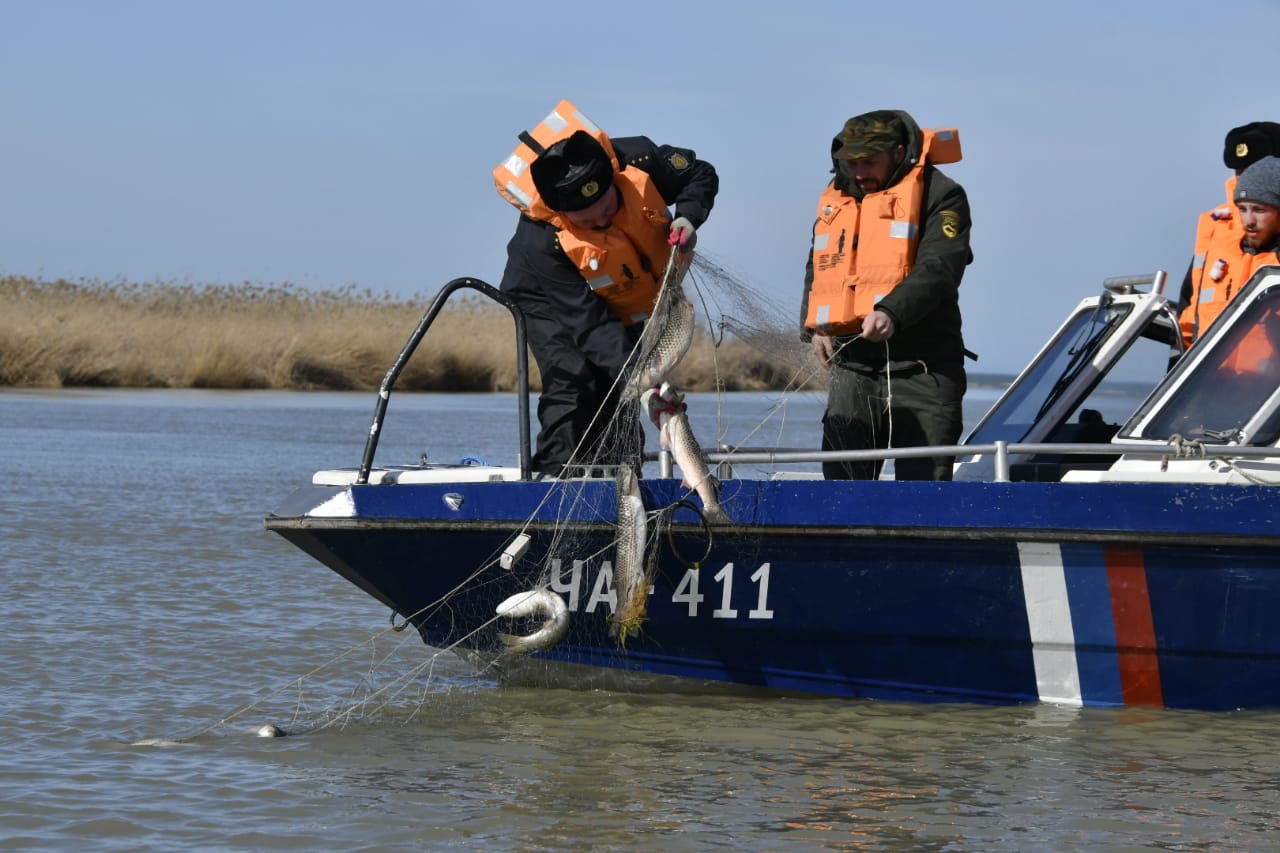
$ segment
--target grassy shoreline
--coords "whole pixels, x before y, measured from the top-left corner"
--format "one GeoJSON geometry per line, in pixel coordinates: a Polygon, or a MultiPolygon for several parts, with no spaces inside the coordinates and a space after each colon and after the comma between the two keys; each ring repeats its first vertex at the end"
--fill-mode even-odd
{"type": "MultiPolygon", "coordinates": [[[[153,283],[87,280],[69,281],[0,276],[0,386],[39,388],[105,387],[312,390],[375,390],[410,336],[433,297],[410,300],[351,287],[313,292],[290,285],[153,283]]],[[[400,390],[474,392],[516,390],[515,328],[506,310],[478,297],[451,299],[406,365],[396,387],[400,390]]],[[[783,389],[793,372],[734,338],[715,346],[702,327],[671,380],[686,391],[783,389]]],[[[530,358],[532,387],[540,388],[536,366],[530,358]]]]}

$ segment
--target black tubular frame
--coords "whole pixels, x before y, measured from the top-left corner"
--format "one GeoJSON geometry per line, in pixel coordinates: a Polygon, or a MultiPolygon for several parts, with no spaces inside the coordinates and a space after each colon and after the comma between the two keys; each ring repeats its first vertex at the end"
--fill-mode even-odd
{"type": "Polygon", "coordinates": [[[397,358],[382,379],[373,420],[356,480],[357,485],[367,485],[392,388],[410,358],[449,297],[459,289],[470,288],[507,308],[512,314],[516,330],[519,433],[519,466],[521,480],[531,480],[531,453],[528,356],[525,319],[520,309],[506,294],[481,280],[470,278],[457,278],[446,284],[435,297],[397,358]]]}

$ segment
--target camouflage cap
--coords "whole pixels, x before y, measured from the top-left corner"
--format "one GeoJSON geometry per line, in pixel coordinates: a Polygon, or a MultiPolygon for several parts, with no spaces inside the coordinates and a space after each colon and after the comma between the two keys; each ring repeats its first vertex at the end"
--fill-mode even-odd
{"type": "Polygon", "coordinates": [[[840,144],[833,152],[833,158],[849,160],[871,156],[907,142],[905,125],[898,114],[891,110],[877,110],[853,117],[847,121],[836,139],[840,144]]]}

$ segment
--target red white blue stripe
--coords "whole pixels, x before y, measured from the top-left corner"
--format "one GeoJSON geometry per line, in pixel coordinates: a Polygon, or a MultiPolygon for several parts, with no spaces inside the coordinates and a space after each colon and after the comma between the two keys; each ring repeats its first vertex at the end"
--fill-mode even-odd
{"type": "Polygon", "coordinates": [[[1135,547],[1022,542],[1018,550],[1039,698],[1044,701],[1080,705],[1164,705],[1153,619],[1142,550],[1135,547]]]}

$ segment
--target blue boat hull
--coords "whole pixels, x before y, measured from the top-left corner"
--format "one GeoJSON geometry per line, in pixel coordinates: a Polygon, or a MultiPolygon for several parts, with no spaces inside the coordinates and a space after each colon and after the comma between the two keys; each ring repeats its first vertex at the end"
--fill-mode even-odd
{"type": "Polygon", "coordinates": [[[733,526],[705,526],[674,480],[643,481],[645,507],[669,510],[657,539],[654,584],[642,629],[623,644],[609,634],[615,510],[613,482],[594,481],[309,487],[298,490],[269,516],[266,525],[414,623],[427,644],[501,659],[495,605],[509,595],[529,589],[548,566],[555,570],[551,586],[568,603],[571,628],[562,642],[532,656],[543,661],[773,690],[846,697],[1003,703],[1047,700],[1098,706],[1141,705],[1210,709],[1280,706],[1280,539],[1273,530],[1280,508],[1278,490],[1183,484],[950,483],[779,481],[725,481],[721,492],[733,526]],[[500,569],[495,558],[520,530],[531,535],[530,550],[513,570],[500,569]],[[337,502],[343,511],[316,512],[337,502]]]}

